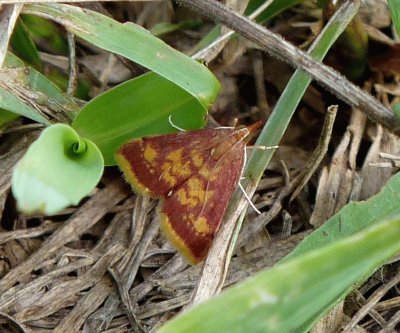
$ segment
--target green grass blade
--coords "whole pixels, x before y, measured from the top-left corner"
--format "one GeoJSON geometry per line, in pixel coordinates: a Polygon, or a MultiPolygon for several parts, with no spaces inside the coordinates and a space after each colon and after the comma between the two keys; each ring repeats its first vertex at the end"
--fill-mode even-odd
{"type": "Polygon", "coordinates": [[[385,261],[400,251],[400,214],[394,218],[380,223],[372,227],[357,233],[349,237],[276,266],[270,270],[260,273],[244,282],[225,291],[218,297],[191,309],[169,322],[157,332],[162,333],[178,333],[182,332],[201,333],[214,332],[257,333],[294,332],[298,333],[307,332],[315,321],[323,314],[325,310],[334,305],[340,297],[350,290],[368,272],[374,271],[385,261]]]}
{"type": "Polygon", "coordinates": [[[151,34],[158,37],[178,30],[191,29],[195,29],[199,28],[202,24],[203,23],[199,20],[185,20],[187,21],[182,21],[177,23],[163,22],[157,24],[153,27],[150,30],[151,34]]]}
{"type": "Polygon", "coordinates": [[[54,120],[62,122],[70,122],[78,111],[79,107],[70,96],[65,94],[52,82],[34,68],[24,65],[22,61],[10,53],[8,53],[5,62],[4,66],[0,71],[0,107],[11,112],[24,116],[38,122],[48,125],[54,120]]]}
{"type": "Polygon", "coordinates": [[[18,114],[2,109],[0,109],[0,134],[1,132],[1,128],[18,118],[18,114]]]}
{"type": "MultiPolygon", "coordinates": [[[[261,23],[277,15],[283,11],[289,8],[302,2],[304,0],[275,0],[261,13],[258,16],[256,21],[261,23]]],[[[262,5],[267,1],[265,0],[250,0],[245,12],[245,15],[249,15],[259,8],[262,5]]]]}
{"type": "Polygon", "coordinates": [[[19,18],[15,27],[14,28],[10,43],[12,45],[14,53],[36,69],[40,71],[42,70],[42,63],[40,58],[39,53],[28,32],[21,18],[19,18]]]}
{"type": "Polygon", "coordinates": [[[394,214],[399,211],[400,195],[399,189],[400,187],[400,172],[393,176],[379,193],[369,199],[365,202],[353,202],[347,205],[306,238],[288,256],[284,258],[284,261],[322,247],[334,242],[353,235],[365,229],[394,214]]]}
{"type": "Polygon", "coordinates": [[[29,33],[36,44],[39,45],[45,43],[48,50],[48,52],[55,54],[68,55],[68,47],[67,40],[65,34],[63,30],[59,25],[54,22],[37,16],[31,15],[22,14],[20,15],[29,33]]]}
{"type": "Polygon", "coordinates": [[[123,56],[151,70],[180,87],[194,96],[205,109],[214,101],[219,89],[219,83],[212,73],[203,65],[170,47],[161,40],[153,36],[146,30],[134,24],[122,24],[108,17],[92,11],[68,5],[56,4],[45,4],[41,5],[24,5],[24,12],[52,19],[63,25],[71,32],[83,39],[99,47],[123,56]]]}
{"type": "Polygon", "coordinates": [[[388,0],[388,4],[392,19],[394,26],[399,37],[400,35],[400,0],[388,0]]]}
{"type": "MultiPolygon", "coordinates": [[[[267,122],[257,140],[256,145],[265,146],[274,146],[278,145],[302,97],[311,81],[310,77],[300,70],[296,70],[286,87],[275,107],[273,112],[267,122]]],[[[341,7],[339,11],[333,16],[324,29],[312,45],[309,52],[315,59],[322,60],[330,48],[345,29],[357,12],[360,5],[359,1],[354,3],[349,3],[341,7]]],[[[274,152],[273,150],[262,151],[260,150],[254,150],[245,173],[245,178],[258,182],[262,175],[274,152]]]]}

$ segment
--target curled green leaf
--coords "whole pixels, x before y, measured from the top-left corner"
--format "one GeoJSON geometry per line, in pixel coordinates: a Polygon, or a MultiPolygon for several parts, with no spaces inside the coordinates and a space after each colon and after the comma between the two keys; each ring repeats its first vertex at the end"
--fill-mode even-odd
{"type": "Polygon", "coordinates": [[[93,189],[100,179],[103,172],[104,163],[102,155],[97,146],[89,140],[79,136],[75,130],[65,124],[57,124],[49,127],[43,131],[38,140],[33,143],[15,168],[12,178],[12,190],[17,202],[18,209],[27,214],[39,211],[47,215],[52,215],[70,205],[75,205],[93,189]]]}

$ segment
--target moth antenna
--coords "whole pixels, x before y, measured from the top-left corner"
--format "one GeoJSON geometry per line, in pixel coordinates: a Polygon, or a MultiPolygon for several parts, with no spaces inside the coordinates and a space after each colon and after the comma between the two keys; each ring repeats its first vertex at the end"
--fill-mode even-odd
{"type": "Polygon", "coordinates": [[[259,211],[251,200],[249,196],[248,195],[240,182],[239,180],[238,185],[243,194],[245,198],[248,202],[249,204],[254,210],[257,214],[261,215],[261,212],[259,211]]]}
{"type": "Polygon", "coordinates": [[[220,126],[218,127],[214,128],[216,129],[235,129],[235,127],[227,126],[220,126]]]}
{"type": "MultiPolygon", "coordinates": [[[[243,166],[242,173],[243,175],[243,172],[247,164],[247,147],[245,147],[244,152],[244,161],[243,166]]],[[[240,177],[239,182],[240,184],[240,179],[243,177],[240,177]]]]}
{"type": "Polygon", "coordinates": [[[172,119],[172,115],[169,115],[168,120],[168,121],[171,126],[179,131],[184,132],[186,132],[186,130],[180,127],[173,123],[172,119]]]}

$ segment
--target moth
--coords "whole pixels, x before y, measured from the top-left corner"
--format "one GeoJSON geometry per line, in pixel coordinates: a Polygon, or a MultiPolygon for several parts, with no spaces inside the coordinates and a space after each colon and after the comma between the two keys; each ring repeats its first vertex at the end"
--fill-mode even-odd
{"type": "Polygon", "coordinates": [[[126,179],[137,193],[160,199],[158,210],[160,215],[162,231],[182,255],[192,264],[196,264],[204,260],[225,214],[230,199],[240,179],[245,163],[246,138],[256,126],[252,125],[241,129],[227,128],[203,129],[141,138],[130,141],[121,146],[116,153],[115,158],[126,179]]]}

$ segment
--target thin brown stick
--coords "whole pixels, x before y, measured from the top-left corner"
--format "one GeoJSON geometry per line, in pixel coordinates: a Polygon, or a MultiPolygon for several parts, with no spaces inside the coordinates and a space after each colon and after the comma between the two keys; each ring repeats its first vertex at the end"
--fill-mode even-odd
{"type": "Polygon", "coordinates": [[[271,111],[267,101],[266,90],[264,79],[264,73],[263,62],[261,52],[258,50],[253,53],[252,57],[253,65],[253,69],[257,99],[257,105],[259,109],[260,116],[263,121],[266,121],[270,115],[271,111]]]}
{"type": "Polygon", "coordinates": [[[328,107],[322,131],[317,147],[314,151],[311,157],[307,163],[307,167],[303,169],[293,182],[292,186],[294,190],[290,198],[290,202],[297,196],[305,185],[309,180],[319,166],[328,149],[329,144],[338,107],[339,106],[336,105],[328,107]]]}
{"type": "Polygon", "coordinates": [[[69,51],[69,77],[67,90],[67,94],[73,96],[76,90],[77,84],[77,71],[76,54],[75,39],[74,34],[70,33],[72,32],[67,32],[67,36],[69,51]]]}
{"type": "Polygon", "coordinates": [[[28,333],[31,331],[28,331],[26,327],[23,324],[16,320],[11,316],[3,312],[0,312],[0,317],[4,317],[5,318],[9,321],[13,323],[24,333],[28,333]]]}
{"type": "Polygon", "coordinates": [[[400,321],[400,310],[399,310],[391,317],[390,321],[388,321],[387,325],[378,332],[379,333],[391,333],[396,332],[396,328],[395,327],[400,321]]]}
{"type": "Polygon", "coordinates": [[[20,12],[22,8],[22,4],[13,4],[1,6],[1,0],[0,2],[0,32],[1,30],[0,39],[0,68],[1,68],[5,59],[7,50],[8,48],[9,40],[11,37],[12,33],[20,12]]]}
{"type": "Polygon", "coordinates": [[[0,235],[0,244],[2,244],[12,240],[21,239],[25,239],[37,237],[50,232],[54,231],[60,227],[62,223],[47,223],[40,226],[31,228],[23,229],[12,231],[1,232],[0,235]]]}
{"type": "Polygon", "coordinates": [[[128,289],[126,288],[121,276],[117,269],[109,268],[109,272],[115,281],[118,287],[118,289],[122,302],[125,307],[127,316],[131,327],[134,333],[138,333],[145,332],[137,317],[135,313],[135,308],[130,299],[128,289]]]}
{"type": "Polygon", "coordinates": [[[372,296],[367,300],[367,304],[363,307],[354,315],[352,319],[343,330],[343,332],[351,332],[357,324],[375,305],[386,293],[390,289],[396,285],[400,282],[400,272],[395,275],[393,279],[374,292],[372,296]]]}

